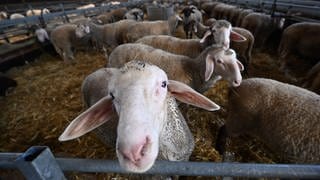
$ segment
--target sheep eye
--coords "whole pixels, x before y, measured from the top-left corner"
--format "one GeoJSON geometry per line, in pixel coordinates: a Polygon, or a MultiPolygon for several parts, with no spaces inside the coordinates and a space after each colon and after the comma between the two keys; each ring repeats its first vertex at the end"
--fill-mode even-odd
{"type": "Polygon", "coordinates": [[[219,60],[218,58],[217,63],[222,64],[223,64],[223,62],[220,58],[219,60]]]}
{"type": "Polygon", "coordinates": [[[163,81],[161,85],[161,87],[165,88],[167,86],[167,82],[165,81],[163,81]]]}
{"type": "Polygon", "coordinates": [[[112,94],[114,93],[110,93],[110,95],[113,101],[115,99],[114,95],[112,94]]]}

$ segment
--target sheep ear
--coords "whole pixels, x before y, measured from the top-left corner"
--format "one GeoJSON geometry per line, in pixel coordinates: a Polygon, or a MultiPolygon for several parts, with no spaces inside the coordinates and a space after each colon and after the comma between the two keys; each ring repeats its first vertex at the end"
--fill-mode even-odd
{"type": "Polygon", "coordinates": [[[240,71],[243,71],[244,69],[244,67],[242,63],[238,60],[235,62],[238,64],[240,71]]]}
{"type": "Polygon", "coordinates": [[[214,59],[209,53],[206,57],[206,61],[205,74],[205,81],[208,81],[211,77],[214,70],[214,59]]]}
{"type": "Polygon", "coordinates": [[[220,108],[220,106],[216,104],[212,101],[206,97],[201,94],[197,92],[193,89],[185,84],[178,81],[170,80],[169,79],[168,90],[174,97],[180,101],[206,110],[211,111],[219,110],[220,108]]]}
{"type": "Polygon", "coordinates": [[[237,42],[242,42],[247,40],[246,37],[245,37],[240,34],[236,32],[231,30],[230,37],[231,40],[237,42]]]}
{"type": "Polygon", "coordinates": [[[114,112],[113,110],[112,99],[110,96],[106,96],[100,100],[88,109],[73,120],[68,126],[59,138],[59,141],[65,141],[74,139],[79,137],[89,132],[98,127],[109,120],[110,120],[114,112]]]}
{"type": "Polygon", "coordinates": [[[204,43],[206,38],[210,35],[212,34],[211,30],[207,30],[203,37],[200,41],[200,43],[204,43]]]}

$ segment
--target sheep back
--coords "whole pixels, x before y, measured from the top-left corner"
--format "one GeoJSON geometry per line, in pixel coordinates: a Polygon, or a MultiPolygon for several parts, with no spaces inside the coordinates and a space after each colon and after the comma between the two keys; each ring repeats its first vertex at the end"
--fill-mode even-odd
{"type": "Polygon", "coordinates": [[[275,152],[278,153],[283,161],[298,163],[319,163],[320,159],[320,110],[320,96],[310,91],[291,85],[269,79],[259,78],[245,79],[240,86],[231,90],[229,98],[229,116],[226,122],[227,131],[229,135],[236,135],[246,133],[259,137],[263,141],[275,152]]]}

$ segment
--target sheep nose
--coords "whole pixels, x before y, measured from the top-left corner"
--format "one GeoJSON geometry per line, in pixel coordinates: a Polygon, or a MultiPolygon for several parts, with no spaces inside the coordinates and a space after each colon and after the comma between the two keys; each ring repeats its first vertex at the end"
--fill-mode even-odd
{"type": "Polygon", "coordinates": [[[240,80],[234,80],[233,82],[233,86],[236,87],[240,86],[241,82],[240,80]]]}
{"type": "Polygon", "coordinates": [[[118,149],[119,151],[125,159],[129,160],[134,163],[138,162],[145,156],[146,146],[148,145],[146,140],[145,142],[134,145],[130,147],[128,147],[124,144],[120,146],[119,147],[118,149]]]}

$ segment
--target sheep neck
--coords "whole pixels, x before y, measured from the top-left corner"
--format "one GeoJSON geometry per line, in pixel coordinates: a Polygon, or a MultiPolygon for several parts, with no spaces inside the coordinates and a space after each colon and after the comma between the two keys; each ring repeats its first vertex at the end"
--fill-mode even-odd
{"type": "Polygon", "coordinates": [[[209,81],[205,81],[206,62],[206,58],[208,54],[215,54],[218,50],[222,50],[220,46],[210,46],[203,50],[202,53],[195,59],[193,59],[192,67],[194,68],[193,75],[193,83],[196,90],[200,92],[204,92],[210,87],[218,80],[221,78],[214,70],[212,75],[209,81]]]}

